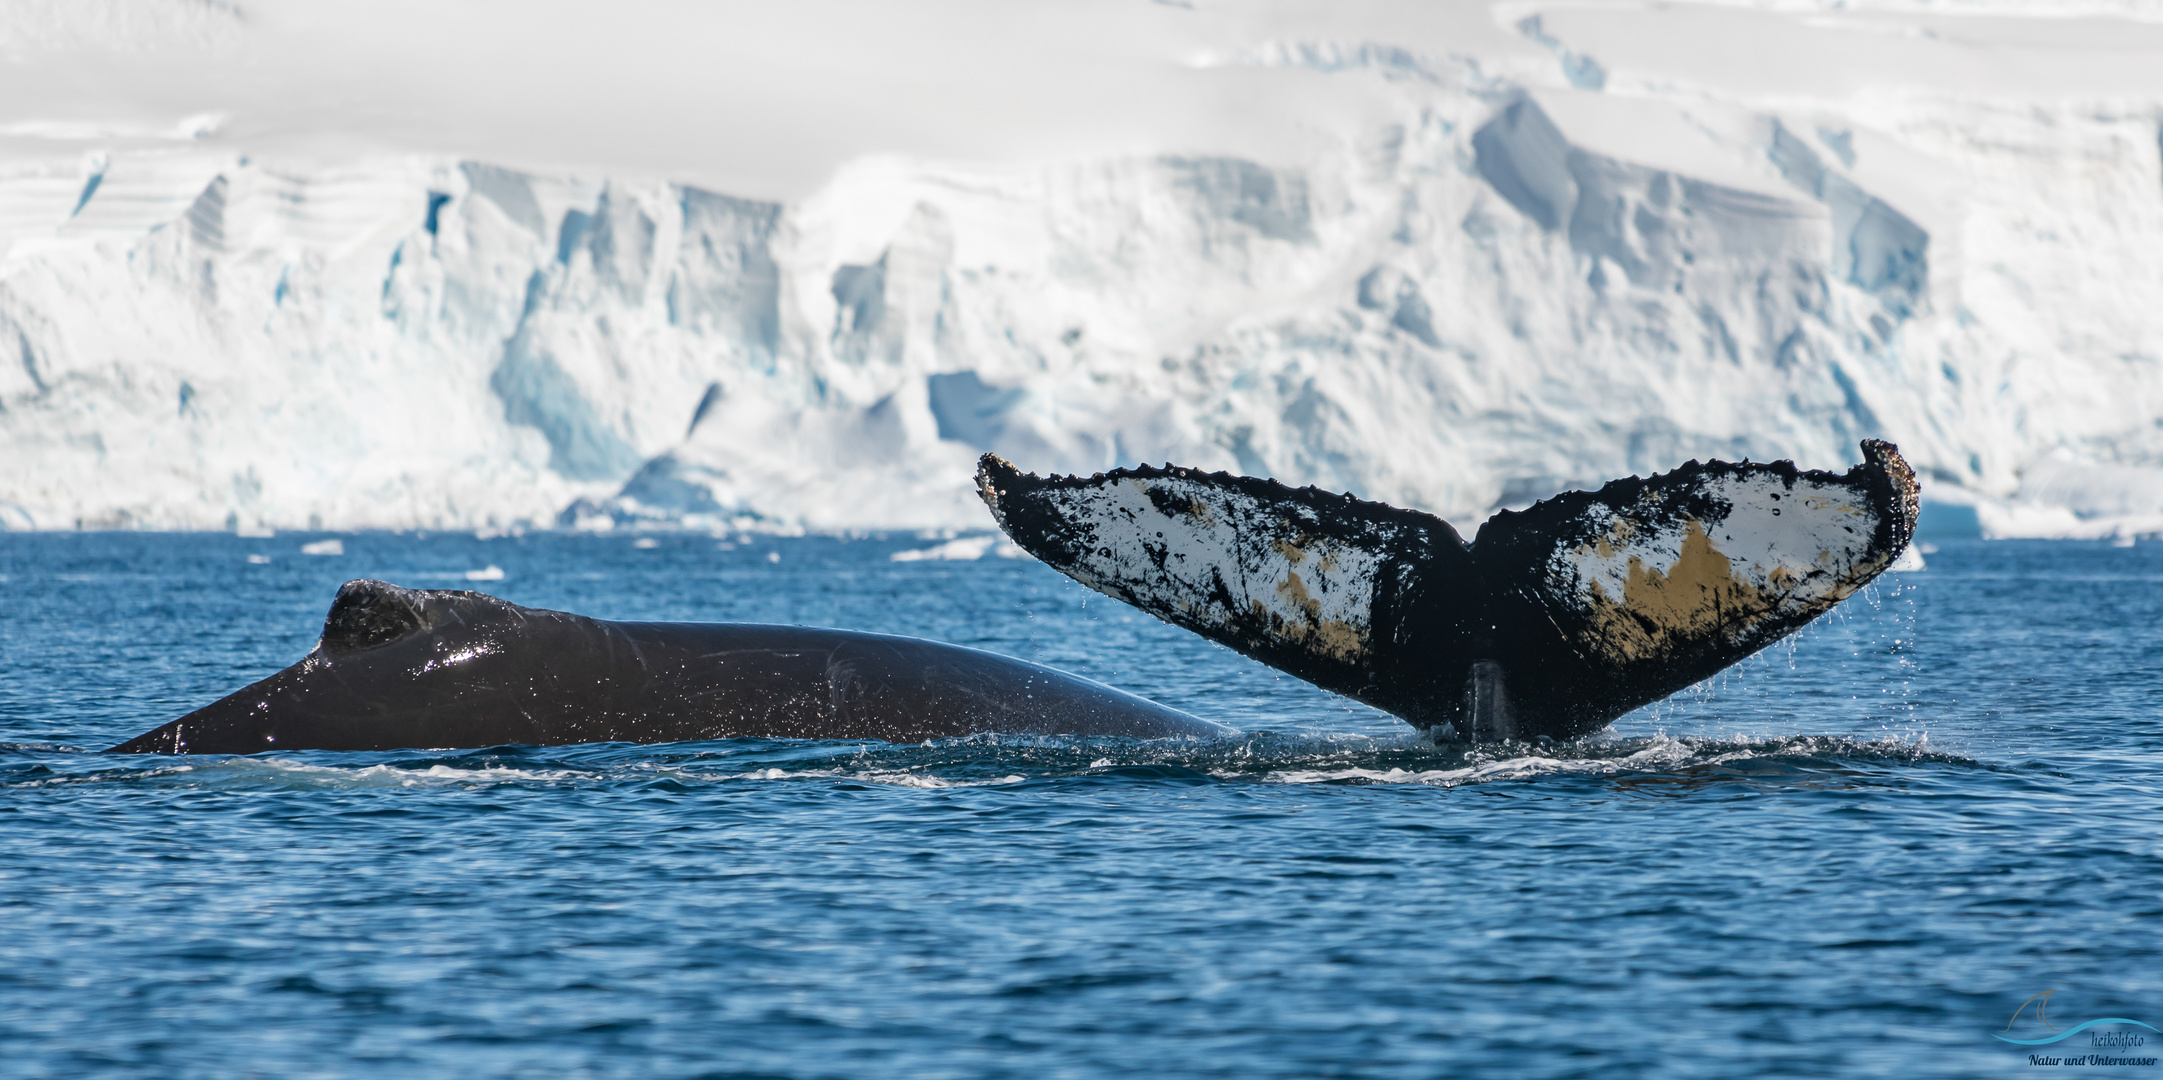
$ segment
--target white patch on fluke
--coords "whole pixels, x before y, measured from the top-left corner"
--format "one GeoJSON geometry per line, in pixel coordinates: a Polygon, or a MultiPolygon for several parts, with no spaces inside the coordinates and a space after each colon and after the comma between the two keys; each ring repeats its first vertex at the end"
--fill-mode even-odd
{"type": "Polygon", "coordinates": [[[1601,649],[1634,659],[1715,632],[1739,638],[1768,615],[1806,617],[1845,598],[1879,569],[1889,556],[1872,548],[1879,521],[1866,493],[1846,485],[1800,478],[1792,483],[1768,472],[1706,478],[1696,490],[1728,508],[1700,519],[1668,511],[1654,490],[1638,514],[1617,514],[1605,505],[1587,509],[1586,524],[1595,541],[1556,551],[1547,565],[1551,596],[1594,619],[1601,649]],[[1640,630],[1631,635],[1615,636],[1609,618],[1624,612],[1640,630]]]}
{"type": "Polygon", "coordinates": [[[1133,478],[1096,488],[1052,490],[1044,494],[1060,519],[1087,531],[1093,546],[1065,570],[1083,583],[1151,609],[1175,612],[1192,623],[1230,631],[1243,619],[1259,617],[1275,640],[1352,663],[1369,647],[1376,577],[1384,561],[1383,554],[1313,533],[1278,503],[1265,502],[1238,491],[1173,477],[1133,478]]]}
{"type": "MultiPolygon", "coordinates": [[[[1714,547],[1750,583],[1763,588],[1778,576],[1806,583],[1797,598],[1817,598],[1835,583],[1824,571],[1844,570],[1868,553],[1877,523],[1866,497],[1843,486],[1800,481],[1791,488],[1776,475],[1716,478],[1703,489],[1733,506],[1725,517],[1698,523],[1714,547]]],[[[1557,552],[1555,560],[1578,580],[1578,594],[1588,605],[1596,582],[1610,599],[1623,597],[1633,562],[1669,575],[1680,559],[1691,519],[1675,520],[1653,529],[1612,515],[1606,507],[1596,507],[1588,516],[1613,518],[1607,529],[1609,544],[1557,552]]]]}

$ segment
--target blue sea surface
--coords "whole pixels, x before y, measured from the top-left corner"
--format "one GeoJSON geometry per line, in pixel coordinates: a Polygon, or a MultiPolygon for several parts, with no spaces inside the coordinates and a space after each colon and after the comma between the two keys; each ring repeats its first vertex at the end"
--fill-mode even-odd
{"type": "MultiPolygon", "coordinates": [[[[1946,541],[1921,572],[1893,574],[1794,638],[1591,739],[1555,748],[1434,746],[1394,719],[1282,676],[1020,560],[892,561],[928,540],[586,536],[344,535],[342,556],[303,556],[310,535],[0,534],[0,1075],[67,1077],[1438,1077],[1994,1076],[2023,1074],[2038,1047],[2010,1045],[2100,1017],[2163,1022],[2163,545],[1946,541]],[[310,649],[337,584],[356,576],[453,589],[489,566],[503,576],[470,585],[517,602],[609,618],[789,622],[918,635],[1003,651],[1111,683],[1243,730],[1218,742],[973,737],[919,745],[775,740],[191,757],[106,757],[97,752],[290,664],[310,649]]],[[[2090,1055],[2086,1031],[2045,1052],[2090,1055]]]]}

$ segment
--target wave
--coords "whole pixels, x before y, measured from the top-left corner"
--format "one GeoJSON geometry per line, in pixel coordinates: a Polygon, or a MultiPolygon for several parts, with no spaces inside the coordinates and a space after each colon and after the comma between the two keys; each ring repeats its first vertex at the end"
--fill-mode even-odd
{"type": "Polygon", "coordinates": [[[1434,742],[1416,733],[1388,736],[1260,732],[1211,741],[980,735],[910,745],[812,740],[743,739],[657,745],[615,744],[374,753],[294,752],[257,756],[118,759],[45,744],[0,744],[0,788],[116,783],[215,790],[365,790],[630,785],[861,784],[920,789],[1137,784],[1417,785],[1435,787],[1589,779],[1650,793],[1732,782],[1771,784],[1855,782],[1877,773],[1918,765],[1982,767],[1978,761],[1930,746],[1927,734],[1869,739],[1819,735],[1772,737],[1620,736],[1609,732],[1568,743],[1469,745],[1434,742]]]}

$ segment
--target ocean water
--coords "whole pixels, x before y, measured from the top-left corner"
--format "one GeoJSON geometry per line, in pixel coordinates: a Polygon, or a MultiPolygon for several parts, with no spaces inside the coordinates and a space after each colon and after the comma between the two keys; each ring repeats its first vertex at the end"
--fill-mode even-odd
{"type": "Polygon", "coordinates": [[[2041,1046],[2012,1045],[2102,1017],[2163,1025],[2163,545],[1951,541],[1786,643],[1577,745],[1464,751],[1207,644],[1022,560],[894,562],[922,540],[582,536],[346,535],[341,556],[302,555],[310,536],[0,534],[0,1075],[70,1077],[865,1077],[1993,1076],[2025,1074],[2033,1055],[2088,1056],[2104,1031],[2152,1058],[2163,1035],[2116,1023],[2041,1046]],[[974,738],[923,745],[769,741],[184,758],[104,757],[96,752],[290,663],[309,649],[336,585],[354,576],[449,588],[492,566],[503,576],[471,584],[515,601],[611,618],[801,622],[921,635],[1014,653],[1112,683],[1243,729],[1215,742],[974,738]]]}

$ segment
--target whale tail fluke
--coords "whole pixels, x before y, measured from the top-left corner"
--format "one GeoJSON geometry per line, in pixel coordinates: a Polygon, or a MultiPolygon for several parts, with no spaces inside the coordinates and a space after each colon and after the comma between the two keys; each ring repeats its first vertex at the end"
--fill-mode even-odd
{"type": "Polygon", "coordinates": [[[1412,610],[1432,606],[1428,593],[1469,585],[1474,573],[1465,545],[1451,526],[1432,516],[1309,488],[1293,489],[1269,480],[1173,467],[1124,469],[1091,477],[1036,477],[989,453],[980,461],[979,490],[1000,526],[1023,549],[1082,583],[1317,685],[1407,715],[1417,698],[1396,701],[1400,660],[1410,642],[1397,638],[1416,623],[1412,610]]]}
{"type": "Polygon", "coordinates": [[[1704,678],[1805,624],[1884,571],[1912,537],[1918,506],[1916,478],[1891,443],[1864,442],[1865,461],[1843,474],[1799,470],[1791,463],[1692,462],[1667,474],[1613,481],[1595,492],[1572,492],[1488,520],[1470,545],[1446,522],[1427,514],[1273,481],[1173,467],[1121,469],[1084,478],[1026,474],[991,453],[979,462],[978,489],[999,525],[1018,546],[1081,582],[1279,669],[1458,738],[1575,737],[1704,678]]]}

